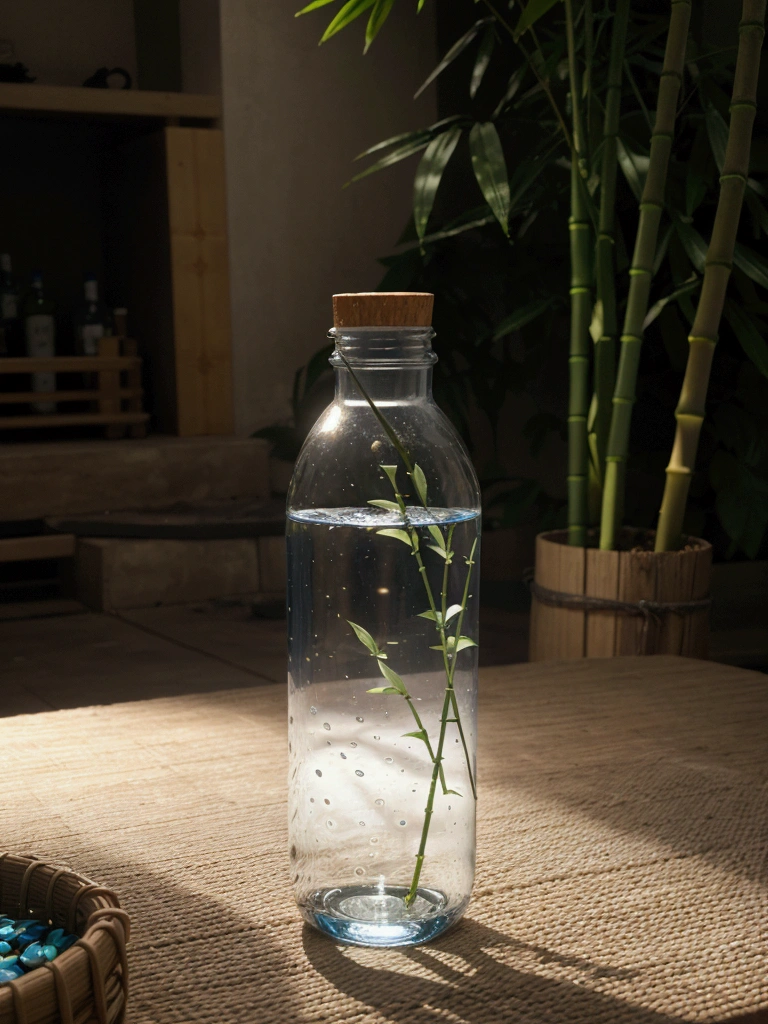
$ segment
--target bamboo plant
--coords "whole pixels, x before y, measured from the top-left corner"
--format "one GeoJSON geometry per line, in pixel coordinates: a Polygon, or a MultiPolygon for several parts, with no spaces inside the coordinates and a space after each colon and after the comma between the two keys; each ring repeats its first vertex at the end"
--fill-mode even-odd
{"type": "Polygon", "coordinates": [[[666,178],[673,141],[678,99],[682,79],[691,9],[691,0],[671,0],[671,14],[659,89],[657,110],[651,141],[649,165],[640,205],[640,213],[630,275],[630,283],[623,329],[606,458],[606,469],[600,529],[600,549],[611,550],[616,547],[623,511],[623,499],[631,417],[635,394],[645,319],[647,313],[660,223],[664,207],[666,178]]]}
{"type": "Polygon", "coordinates": [[[689,352],[680,398],[675,415],[677,424],[674,444],[666,474],[666,483],[660,511],[655,547],[658,552],[672,550],[679,546],[683,530],[683,522],[704,416],[711,369],[728,283],[731,275],[737,233],[748,175],[752,132],[756,111],[756,97],[767,0],[744,0],[739,31],[739,44],[730,110],[730,123],[725,158],[720,179],[720,192],[711,239],[707,251],[705,271],[695,319],[689,337],[689,352]]]}

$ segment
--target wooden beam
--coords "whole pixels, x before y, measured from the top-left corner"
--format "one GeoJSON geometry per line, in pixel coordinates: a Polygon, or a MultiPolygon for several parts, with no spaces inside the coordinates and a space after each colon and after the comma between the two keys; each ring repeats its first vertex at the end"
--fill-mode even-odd
{"type": "Polygon", "coordinates": [[[88,356],[56,356],[47,358],[13,357],[0,359],[0,375],[39,372],[97,372],[101,370],[131,370],[141,366],[141,360],[136,357],[118,356],[110,357],[88,356]]]}
{"type": "MultiPolygon", "coordinates": [[[[127,412],[110,414],[80,414],[76,413],[64,414],[39,414],[24,416],[18,416],[0,417],[0,430],[86,425],[132,424],[145,423],[149,420],[149,413],[135,413],[127,412]]],[[[38,393],[38,399],[41,394],[47,399],[48,393],[38,393]]]]}
{"type": "Polygon", "coordinates": [[[0,83],[0,110],[30,113],[77,115],[130,118],[141,117],[165,120],[179,118],[210,121],[218,120],[223,115],[220,96],[169,92],[71,87],[30,84],[0,83]]]}
{"type": "Polygon", "coordinates": [[[51,534],[45,535],[0,539],[0,563],[49,559],[68,558],[74,556],[75,546],[75,536],[71,534],[51,534]]]}

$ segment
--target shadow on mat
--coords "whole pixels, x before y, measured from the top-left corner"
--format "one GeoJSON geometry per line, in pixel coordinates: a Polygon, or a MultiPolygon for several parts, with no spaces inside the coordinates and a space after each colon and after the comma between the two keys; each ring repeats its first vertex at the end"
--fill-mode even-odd
{"type": "Polygon", "coordinates": [[[577,1024],[677,1024],[681,1019],[635,1006],[587,987],[606,979],[632,979],[634,972],[606,966],[517,941],[466,917],[455,929],[426,946],[400,950],[366,950],[340,946],[305,925],[303,937],[304,950],[311,966],[340,992],[370,1007],[381,1019],[394,1024],[432,1024],[442,1019],[457,1024],[577,1024]],[[578,976],[578,981],[554,980],[503,963],[511,955],[535,965],[554,965],[578,976]]]}

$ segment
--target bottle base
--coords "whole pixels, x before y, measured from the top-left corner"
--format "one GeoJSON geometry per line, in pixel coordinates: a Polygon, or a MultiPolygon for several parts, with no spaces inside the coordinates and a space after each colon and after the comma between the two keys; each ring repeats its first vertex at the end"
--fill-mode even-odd
{"type": "Polygon", "coordinates": [[[370,947],[397,947],[417,945],[430,941],[445,931],[459,919],[465,909],[466,901],[449,909],[447,897],[441,891],[420,888],[412,904],[406,907],[405,898],[409,890],[406,886],[347,886],[316,891],[300,908],[305,919],[320,931],[345,944],[370,947]]]}

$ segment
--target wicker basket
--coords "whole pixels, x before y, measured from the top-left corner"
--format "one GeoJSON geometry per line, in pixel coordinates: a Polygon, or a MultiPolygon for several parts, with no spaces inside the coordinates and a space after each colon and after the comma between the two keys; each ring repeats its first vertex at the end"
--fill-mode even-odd
{"type": "Polygon", "coordinates": [[[0,988],[0,1024],[120,1024],[124,1017],[128,991],[126,948],[130,924],[114,893],[65,868],[57,868],[32,857],[18,856],[0,853],[0,915],[45,920],[80,936],[79,941],[51,962],[0,988]]]}

